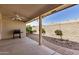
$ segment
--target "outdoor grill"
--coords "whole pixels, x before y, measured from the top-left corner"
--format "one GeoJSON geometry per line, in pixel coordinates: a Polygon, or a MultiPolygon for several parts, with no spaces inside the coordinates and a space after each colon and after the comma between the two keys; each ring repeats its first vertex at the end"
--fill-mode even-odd
{"type": "Polygon", "coordinates": [[[15,35],[18,34],[20,35],[18,37],[21,38],[21,32],[18,28],[18,30],[13,30],[13,38],[17,37],[15,35]]]}

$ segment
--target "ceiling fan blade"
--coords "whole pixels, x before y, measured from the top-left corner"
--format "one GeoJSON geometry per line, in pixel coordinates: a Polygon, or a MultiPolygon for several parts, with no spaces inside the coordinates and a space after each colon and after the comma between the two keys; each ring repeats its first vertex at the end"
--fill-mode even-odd
{"type": "Polygon", "coordinates": [[[22,18],[19,18],[19,20],[22,20],[22,18]]]}
{"type": "Polygon", "coordinates": [[[15,18],[18,20],[23,20],[21,17],[17,17],[19,18],[15,18]]]}
{"type": "Polygon", "coordinates": [[[16,18],[20,17],[17,13],[15,16],[16,17],[18,17],[16,18]]]}
{"type": "Polygon", "coordinates": [[[12,20],[16,20],[16,18],[12,18],[12,20]]]}
{"type": "Polygon", "coordinates": [[[20,17],[21,19],[25,19],[25,17],[20,17]]]}

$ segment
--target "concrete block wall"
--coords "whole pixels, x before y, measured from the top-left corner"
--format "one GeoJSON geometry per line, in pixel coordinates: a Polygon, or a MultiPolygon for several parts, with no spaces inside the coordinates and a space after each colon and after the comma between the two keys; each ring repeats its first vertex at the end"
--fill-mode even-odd
{"type": "MultiPolygon", "coordinates": [[[[55,35],[55,32],[54,31],[58,29],[62,30],[63,34],[63,39],[69,40],[77,42],[79,42],[79,22],[72,22],[68,23],[64,23],[60,24],[55,24],[44,26],[43,27],[46,31],[45,37],[46,36],[48,36],[56,38],[61,38],[59,36],[55,35]]],[[[38,31],[38,26],[33,28],[37,30],[37,34],[39,30],[38,31]]]]}

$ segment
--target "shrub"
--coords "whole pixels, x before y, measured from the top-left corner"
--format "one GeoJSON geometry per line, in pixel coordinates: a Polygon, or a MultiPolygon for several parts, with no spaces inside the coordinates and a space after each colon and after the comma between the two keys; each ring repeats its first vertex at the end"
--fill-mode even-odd
{"type": "Polygon", "coordinates": [[[36,30],[34,30],[33,31],[32,26],[28,25],[26,28],[26,32],[32,34],[34,32],[36,32],[36,30]]]}
{"type": "Polygon", "coordinates": [[[61,30],[55,30],[55,34],[61,37],[61,40],[63,35],[63,34],[61,30]]]}
{"type": "Polygon", "coordinates": [[[29,33],[33,33],[32,28],[29,24],[26,28],[26,32],[29,33]]]}
{"type": "Polygon", "coordinates": [[[42,28],[42,33],[45,34],[46,32],[44,28],[42,28]]]}

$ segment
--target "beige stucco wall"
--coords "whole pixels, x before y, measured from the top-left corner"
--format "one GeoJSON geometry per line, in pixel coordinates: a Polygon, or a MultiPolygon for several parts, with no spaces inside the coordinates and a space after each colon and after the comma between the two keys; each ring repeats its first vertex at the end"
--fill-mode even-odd
{"type": "MultiPolygon", "coordinates": [[[[61,29],[63,33],[63,38],[69,40],[79,42],[79,22],[72,22],[68,23],[58,24],[56,24],[45,26],[42,27],[46,30],[46,34],[44,35],[57,38],[61,38],[59,36],[55,35],[54,31],[57,29],[61,29]]],[[[33,28],[36,29],[38,31],[39,31],[38,28],[38,27],[33,28]]]]}
{"type": "Polygon", "coordinates": [[[2,31],[1,35],[2,39],[8,39],[13,37],[12,32],[12,30],[16,29],[20,29],[23,33],[21,34],[23,38],[24,37],[26,36],[26,24],[22,22],[18,21],[14,21],[9,18],[6,16],[2,16],[2,31]]]}

